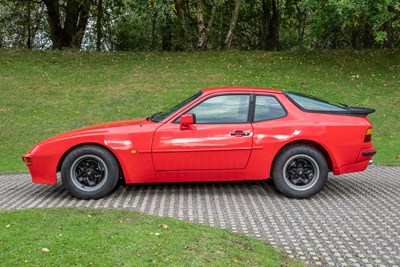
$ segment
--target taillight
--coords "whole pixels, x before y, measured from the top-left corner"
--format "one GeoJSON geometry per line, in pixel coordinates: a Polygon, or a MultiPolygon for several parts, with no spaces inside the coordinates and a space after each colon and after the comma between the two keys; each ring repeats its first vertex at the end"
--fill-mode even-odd
{"type": "Polygon", "coordinates": [[[366,132],[365,139],[364,137],[364,142],[371,142],[372,136],[372,128],[368,128],[366,132]]]}
{"type": "Polygon", "coordinates": [[[32,164],[32,161],[30,157],[23,156],[22,158],[25,164],[28,166],[32,164]]]}

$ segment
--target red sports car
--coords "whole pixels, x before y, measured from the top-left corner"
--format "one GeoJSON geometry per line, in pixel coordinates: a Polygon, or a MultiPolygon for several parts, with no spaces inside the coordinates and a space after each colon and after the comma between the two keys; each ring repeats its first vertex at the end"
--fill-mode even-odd
{"type": "Polygon", "coordinates": [[[128,183],[191,182],[248,180],[260,180],[272,178],[277,188],[288,197],[307,198],[319,192],[325,184],[330,170],[335,175],[365,170],[376,152],[371,141],[372,125],[366,117],[374,109],[350,107],[342,104],[337,105],[306,95],[269,89],[249,87],[227,87],[202,90],[198,93],[165,112],[155,114],[145,119],[109,123],[68,132],[46,140],[34,146],[23,158],[31,173],[33,183],[53,184],[57,182],[56,173],[61,170],[61,178],[66,189],[75,197],[86,199],[95,199],[103,197],[111,192],[120,178],[128,183]]]}

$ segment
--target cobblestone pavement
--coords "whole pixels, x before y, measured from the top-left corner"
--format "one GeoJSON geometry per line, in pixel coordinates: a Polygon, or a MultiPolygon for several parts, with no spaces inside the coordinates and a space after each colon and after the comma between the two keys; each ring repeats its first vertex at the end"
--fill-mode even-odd
{"type": "Polygon", "coordinates": [[[262,239],[268,243],[287,252],[292,257],[304,260],[313,266],[400,266],[400,196],[399,192],[400,174],[400,167],[384,167],[372,166],[365,172],[334,177],[330,176],[326,187],[321,193],[311,199],[299,200],[286,198],[265,181],[221,183],[188,183],[132,185],[122,185],[111,195],[100,200],[78,200],[69,196],[60,182],[55,186],[32,184],[28,174],[12,174],[0,176],[0,209],[13,209],[47,207],[72,207],[111,208],[140,211],[150,214],[177,218],[229,229],[262,239]]]}

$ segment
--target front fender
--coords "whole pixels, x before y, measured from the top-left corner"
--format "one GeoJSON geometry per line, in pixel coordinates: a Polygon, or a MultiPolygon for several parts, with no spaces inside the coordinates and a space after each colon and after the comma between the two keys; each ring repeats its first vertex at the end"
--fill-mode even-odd
{"type": "MultiPolygon", "coordinates": [[[[45,141],[33,147],[30,152],[23,155],[25,163],[27,163],[29,157],[29,164],[27,164],[32,177],[32,182],[36,183],[49,184],[57,184],[57,177],[56,173],[61,165],[62,161],[66,154],[74,148],[80,145],[87,144],[87,140],[79,138],[71,138],[73,139],[68,139],[49,141],[45,141]]],[[[97,137],[89,142],[97,145],[104,146],[104,142],[101,137],[97,137]]]]}

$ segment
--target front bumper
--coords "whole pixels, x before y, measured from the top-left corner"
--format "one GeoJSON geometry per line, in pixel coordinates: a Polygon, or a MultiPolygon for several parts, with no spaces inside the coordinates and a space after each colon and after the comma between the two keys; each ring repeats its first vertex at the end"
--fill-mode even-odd
{"type": "Polygon", "coordinates": [[[32,182],[36,183],[47,184],[56,184],[57,180],[56,174],[58,161],[55,158],[46,156],[40,156],[34,155],[30,152],[23,155],[22,159],[29,169],[32,178],[32,182]]]}

